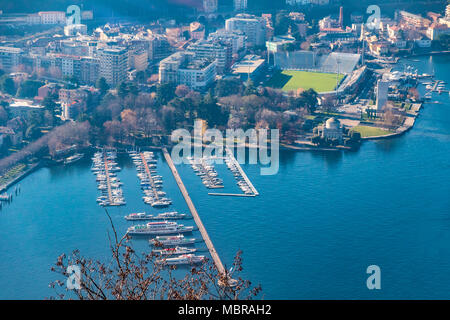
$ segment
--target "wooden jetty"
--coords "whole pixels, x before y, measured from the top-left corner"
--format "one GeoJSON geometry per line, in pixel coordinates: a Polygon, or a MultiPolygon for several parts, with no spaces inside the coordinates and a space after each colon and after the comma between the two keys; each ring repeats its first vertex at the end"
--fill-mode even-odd
{"type": "Polygon", "coordinates": [[[214,247],[205,228],[193,203],[185,187],[171,158],[169,153],[165,147],[162,150],[165,158],[171,170],[173,175],[193,217],[198,229],[202,236],[206,245],[215,264],[220,274],[225,274],[226,272],[224,267],[217,252],[214,247]]]}

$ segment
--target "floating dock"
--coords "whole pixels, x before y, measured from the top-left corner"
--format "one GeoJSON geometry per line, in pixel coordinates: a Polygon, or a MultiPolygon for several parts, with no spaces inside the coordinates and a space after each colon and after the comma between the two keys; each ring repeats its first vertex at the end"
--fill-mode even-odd
{"type": "Polygon", "coordinates": [[[148,177],[150,181],[152,188],[154,192],[154,196],[155,196],[157,200],[159,200],[159,196],[157,192],[157,188],[156,187],[152,176],[149,169],[147,161],[143,153],[140,153],[140,156],[147,174],[148,177]]]}
{"type": "Polygon", "coordinates": [[[165,158],[171,170],[173,175],[184,198],[187,204],[197,226],[199,231],[201,234],[207,247],[214,262],[220,274],[225,274],[226,272],[218,254],[215,249],[204,226],[192,201],[185,187],[171,158],[169,153],[165,147],[162,150],[165,158]]]}
{"type": "Polygon", "coordinates": [[[240,174],[244,180],[250,188],[254,195],[254,196],[258,196],[259,194],[259,193],[253,185],[247,176],[244,171],[241,167],[239,163],[235,158],[232,152],[227,148],[226,149],[226,153],[230,160],[231,160],[238,170],[240,174]]]}
{"type": "Polygon", "coordinates": [[[227,193],[216,193],[210,192],[212,193],[208,193],[208,195],[217,196],[228,196],[245,197],[254,197],[257,195],[253,194],[243,194],[227,193]]]}
{"type": "Polygon", "coordinates": [[[115,205],[113,199],[112,195],[110,178],[108,165],[108,161],[106,153],[104,151],[103,155],[105,171],[107,185],[108,195],[109,202],[111,206],[115,205]]]}

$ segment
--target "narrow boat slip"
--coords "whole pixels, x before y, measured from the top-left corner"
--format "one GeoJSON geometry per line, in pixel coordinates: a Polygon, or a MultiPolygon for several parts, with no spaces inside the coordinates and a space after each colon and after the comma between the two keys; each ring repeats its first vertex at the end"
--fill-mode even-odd
{"type": "Polygon", "coordinates": [[[167,207],[172,204],[171,200],[165,197],[166,193],[161,190],[163,182],[162,180],[162,176],[156,174],[156,170],[155,170],[157,161],[154,157],[153,152],[147,151],[142,152],[128,151],[128,153],[132,159],[137,171],[137,175],[140,180],[140,185],[144,194],[143,199],[145,203],[151,205],[152,207],[159,208],[167,207]]]}
{"type": "Polygon", "coordinates": [[[98,188],[101,192],[101,195],[96,199],[100,206],[118,206],[125,205],[126,203],[123,196],[121,187],[122,183],[115,173],[121,170],[120,169],[115,161],[116,157],[116,152],[108,152],[103,151],[95,153],[92,159],[93,163],[91,170],[96,176],[96,180],[98,184],[98,188]]]}

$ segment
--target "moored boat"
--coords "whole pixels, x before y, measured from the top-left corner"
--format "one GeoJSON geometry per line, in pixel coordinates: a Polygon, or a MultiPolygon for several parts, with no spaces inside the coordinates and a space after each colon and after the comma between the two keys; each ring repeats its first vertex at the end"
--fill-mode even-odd
{"type": "Polygon", "coordinates": [[[181,224],[177,224],[176,222],[162,221],[160,222],[150,222],[144,225],[138,225],[132,226],[128,228],[127,233],[131,235],[159,235],[181,233],[189,232],[193,231],[193,226],[185,226],[181,224]]]}
{"type": "Polygon", "coordinates": [[[164,255],[173,255],[186,254],[190,254],[196,252],[197,250],[196,248],[192,248],[182,247],[177,246],[173,248],[167,248],[155,250],[151,251],[154,253],[164,255]]]}
{"type": "Polygon", "coordinates": [[[194,264],[203,262],[206,258],[203,256],[197,256],[193,254],[185,254],[178,257],[162,259],[157,260],[157,263],[171,265],[190,264],[194,264]]]}
{"type": "Polygon", "coordinates": [[[159,244],[163,246],[170,246],[183,245],[194,244],[196,240],[195,238],[185,238],[184,235],[180,234],[179,235],[169,236],[157,236],[156,238],[149,240],[150,244],[155,245],[159,244]]]}
{"type": "Polygon", "coordinates": [[[127,216],[125,216],[125,219],[130,221],[143,220],[155,220],[176,219],[182,219],[186,218],[186,214],[180,214],[177,212],[164,212],[166,213],[161,213],[157,215],[153,215],[144,213],[132,213],[127,216]]]}

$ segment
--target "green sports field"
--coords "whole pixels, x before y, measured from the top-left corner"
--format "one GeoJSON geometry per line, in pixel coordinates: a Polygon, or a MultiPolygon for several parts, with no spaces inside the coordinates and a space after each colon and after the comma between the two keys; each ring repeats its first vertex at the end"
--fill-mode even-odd
{"type": "MultiPolygon", "coordinates": [[[[328,73],[308,72],[304,71],[284,70],[284,71],[277,73],[267,82],[267,86],[281,89],[284,91],[295,91],[300,88],[302,88],[306,90],[311,88],[318,92],[325,92],[334,90],[336,85],[336,81],[337,75],[335,74],[328,73]]],[[[339,83],[344,76],[345,75],[339,75],[339,83]]]]}

